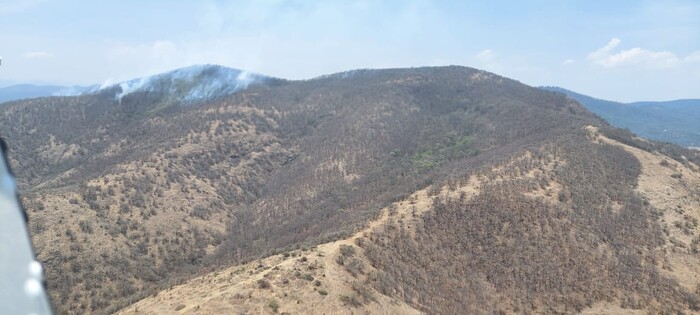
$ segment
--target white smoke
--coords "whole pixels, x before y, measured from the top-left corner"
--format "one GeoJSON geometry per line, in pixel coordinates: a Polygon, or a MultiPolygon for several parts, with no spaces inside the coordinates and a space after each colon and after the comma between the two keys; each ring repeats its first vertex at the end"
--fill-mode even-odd
{"type": "Polygon", "coordinates": [[[116,100],[121,101],[124,96],[140,91],[153,92],[157,91],[165,93],[168,97],[176,97],[185,102],[192,102],[215,98],[237,92],[246,88],[251,84],[261,79],[260,75],[247,72],[218,66],[206,65],[195,65],[160,74],[118,83],[114,83],[113,80],[107,80],[98,89],[102,90],[118,86],[121,90],[115,96],[116,100]]]}
{"type": "Polygon", "coordinates": [[[147,86],[151,79],[151,77],[146,77],[138,79],[132,80],[120,83],[119,86],[122,91],[115,96],[119,101],[125,96],[136,91],[141,90],[145,86],[147,86]]]}

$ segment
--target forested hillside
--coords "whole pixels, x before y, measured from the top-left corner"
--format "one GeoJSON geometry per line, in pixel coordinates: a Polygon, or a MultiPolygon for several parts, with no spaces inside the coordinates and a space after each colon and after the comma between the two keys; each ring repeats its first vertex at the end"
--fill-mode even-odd
{"type": "MultiPolygon", "coordinates": [[[[487,72],[463,67],[424,68],[352,71],[303,81],[261,80],[231,94],[194,102],[172,97],[170,92],[151,90],[124,94],[121,86],[75,97],[53,97],[11,102],[0,108],[0,133],[11,146],[11,158],[30,217],[30,226],[40,260],[45,264],[48,288],[59,313],[111,313],[159,290],[204,273],[280,253],[347,238],[381,216],[392,203],[409,202],[413,193],[432,186],[431,197],[446,187],[461,188],[473,175],[482,178],[478,194],[469,200],[451,195],[431,201],[431,206],[417,210],[412,234],[397,225],[359,238],[362,261],[345,265],[361,280],[357,284],[423,312],[441,313],[464,309],[486,313],[498,309],[511,312],[569,312],[583,309],[601,301],[620,302],[623,308],[665,307],[669,311],[697,309],[697,291],[679,286],[677,279],[664,273],[670,232],[666,232],[662,212],[636,190],[642,167],[636,157],[614,145],[592,142],[591,127],[609,139],[668,157],[669,163],[697,171],[700,152],[644,140],[609,126],[579,104],[561,94],[544,91],[487,72]],[[544,198],[530,195],[540,190],[550,191],[544,198]]],[[[342,306],[349,308],[376,303],[360,294],[347,296],[342,306]]],[[[688,210],[688,249],[697,233],[694,207],[688,210]]]]}

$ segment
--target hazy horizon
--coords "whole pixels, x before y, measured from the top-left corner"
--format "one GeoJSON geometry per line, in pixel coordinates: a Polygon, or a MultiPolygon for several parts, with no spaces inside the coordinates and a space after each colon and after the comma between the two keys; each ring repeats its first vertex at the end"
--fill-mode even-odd
{"type": "Polygon", "coordinates": [[[537,1],[528,5],[499,1],[491,3],[436,1],[333,1],[318,3],[295,1],[257,1],[253,3],[212,1],[190,3],[154,2],[84,3],[73,0],[57,2],[39,0],[19,1],[0,1],[0,56],[4,57],[0,71],[0,86],[23,83],[55,85],[89,85],[128,80],[196,64],[215,64],[287,79],[307,79],[326,74],[362,68],[390,68],[459,65],[486,70],[535,86],[558,86],[598,98],[623,102],[700,98],[700,4],[692,1],[670,1],[662,4],[650,1],[619,1],[612,3],[537,1]]]}

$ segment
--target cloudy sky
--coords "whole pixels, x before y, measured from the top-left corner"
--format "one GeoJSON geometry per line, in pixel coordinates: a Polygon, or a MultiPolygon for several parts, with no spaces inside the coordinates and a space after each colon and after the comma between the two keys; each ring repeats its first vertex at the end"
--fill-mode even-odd
{"type": "Polygon", "coordinates": [[[484,69],[533,85],[556,85],[601,98],[622,101],[700,98],[700,0],[651,1],[637,0],[595,1],[578,0],[488,1],[430,1],[424,0],[371,1],[367,0],[309,1],[259,0],[251,1],[102,1],[0,0],[0,86],[23,82],[61,84],[100,84],[120,81],[194,64],[217,64],[290,79],[303,79],[350,69],[448,65],[462,65],[484,69]]]}

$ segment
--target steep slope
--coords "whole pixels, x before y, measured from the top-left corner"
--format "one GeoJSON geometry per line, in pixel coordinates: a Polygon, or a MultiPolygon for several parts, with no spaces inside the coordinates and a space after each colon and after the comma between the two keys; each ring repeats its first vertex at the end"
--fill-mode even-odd
{"type": "Polygon", "coordinates": [[[622,128],[627,128],[633,132],[650,139],[669,142],[688,147],[700,146],[700,128],[697,122],[700,121],[700,100],[694,99],[678,100],[663,102],[636,102],[626,104],[598,99],[561,88],[557,87],[542,87],[546,90],[563,93],[582,104],[591,111],[599,115],[613,125],[622,128]]]}
{"type": "Polygon", "coordinates": [[[363,313],[529,313],[636,314],[698,311],[697,287],[698,283],[697,218],[700,214],[700,168],[693,163],[680,163],[659,152],[652,153],[608,138],[595,127],[589,126],[579,132],[584,150],[604,159],[595,161],[581,160],[562,143],[524,151],[511,159],[476,171],[467,176],[432,185],[384,208],[379,217],[347,239],[287,252],[249,263],[216,271],[151,296],[123,310],[121,314],[220,313],[290,313],[342,314],[363,313]],[[572,186],[582,171],[590,172],[591,161],[603,168],[596,174],[583,175],[594,181],[590,187],[572,186]],[[639,175],[637,186],[599,185],[601,180],[635,180],[635,172],[639,175]],[[587,225],[576,222],[583,219],[587,225]]]}
{"type": "MultiPolygon", "coordinates": [[[[448,312],[466,304],[475,312],[497,310],[578,310],[611,296],[637,295],[648,298],[635,277],[660,279],[646,284],[659,293],[655,300],[679,309],[692,307],[693,294],[646,262],[657,254],[664,238],[650,208],[634,194],[639,162],[622,150],[591,143],[585,126],[599,127],[608,137],[646,150],[663,152],[678,163],[697,163],[700,155],[677,147],[646,142],[610,127],[575,102],[559,94],[542,91],[490,73],[462,67],[425,68],[352,71],[305,81],[264,79],[193,102],[186,97],[220,75],[205,75],[183,81],[148,79],[147,88],[130,89],[116,86],[76,97],[58,97],[12,102],[0,109],[0,132],[9,142],[40,259],[45,263],[48,287],[59,312],[109,313],[200,272],[215,270],[304,247],[320,249],[325,258],[309,257],[305,263],[316,261],[329,273],[319,286],[328,292],[328,300],[317,290],[291,279],[306,266],[279,256],[265,259],[265,265],[280,265],[278,270],[253,271],[253,278],[235,272],[225,295],[257,284],[258,277],[270,273],[272,288],[290,283],[299,287],[298,293],[335,311],[357,306],[368,310],[448,312]],[[444,189],[463,189],[475,174],[481,191],[470,200],[446,192],[442,202],[417,209],[410,228],[401,228],[402,220],[382,216],[394,201],[400,203],[429,186],[431,198],[444,189]],[[596,275],[598,265],[614,270],[577,286],[573,272],[596,275]],[[364,236],[356,235],[372,219],[380,219],[364,236]],[[569,266],[571,254],[581,256],[581,265],[569,266]],[[336,253],[341,250],[348,260],[339,267],[336,253]],[[528,195],[544,189],[545,201],[528,195]],[[506,173],[513,179],[499,180],[494,174],[506,173]],[[354,243],[356,254],[340,249],[354,243]],[[531,177],[514,176],[539,168],[531,177]],[[372,304],[373,296],[381,302],[376,310],[372,304]],[[610,243],[608,253],[598,243],[610,243]],[[516,159],[517,172],[508,162],[516,159]],[[556,279],[567,279],[555,288],[556,279]]],[[[239,301],[250,310],[270,309],[268,297],[276,299],[280,309],[301,310],[307,306],[290,307],[283,291],[275,290],[271,295],[261,294],[254,302],[239,301]]],[[[240,84],[237,75],[223,81],[226,88],[240,84]]],[[[195,281],[223,281],[219,276],[206,276],[195,281]]],[[[196,297],[177,297],[197,305],[196,297]]],[[[310,276],[323,277],[318,269],[310,276]]]]}
{"type": "Polygon", "coordinates": [[[229,217],[235,205],[252,199],[272,170],[294,157],[290,151],[281,147],[270,126],[269,114],[245,105],[222,104],[215,109],[199,107],[190,111],[176,103],[161,109],[162,97],[115,99],[114,88],[99,93],[72,97],[54,97],[9,103],[3,110],[1,132],[12,148],[11,157],[31,220],[30,226],[39,257],[45,264],[49,286],[57,309],[61,312],[110,311],[128,299],[148,292],[155,284],[170,280],[174,273],[185,273],[189,266],[194,266],[222,240],[229,217]]]}
{"type": "Polygon", "coordinates": [[[664,263],[664,271],[674,277],[682,286],[691,291],[698,290],[700,282],[700,262],[697,257],[700,236],[697,232],[697,223],[700,218],[700,167],[694,163],[680,163],[658,152],[649,152],[608,138],[602,135],[592,127],[590,131],[594,140],[603,143],[608,143],[622,147],[633,155],[641,162],[642,170],[636,190],[647,198],[652,205],[662,212],[660,220],[666,234],[669,238],[664,248],[668,251],[667,259],[664,263]]]}
{"type": "Polygon", "coordinates": [[[356,243],[374,229],[383,228],[389,223],[394,224],[400,219],[417,220],[411,210],[414,205],[430,205],[430,200],[425,189],[412,195],[409,202],[397,202],[382,210],[380,217],[348,238],[312,247],[290,251],[246,264],[223,269],[191,280],[185,284],[172,287],[165,291],[134,304],[119,313],[124,314],[134,314],[142,311],[151,314],[165,314],[177,311],[184,313],[225,313],[236,312],[247,313],[278,312],[294,314],[309,312],[331,314],[350,314],[358,308],[364,313],[407,314],[421,313],[403,302],[378,293],[364,283],[370,268],[364,255],[358,253],[356,243]]]}
{"type": "MultiPolygon", "coordinates": [[[[645,310],[651,313],[698,311],[697,289],[683,285],[684,277],[668,275],[668,244],[674,240],[664,228],[663,216],[666,209],[654,207],[649,201],[654,195],[641,194],[636,189],[642,170],[639,160],[618,145],[592,142],[592,137],[579,132],[570,134],[547,146],[534,150],[486,175],[490,177],[480,195],[470,200],[458,198],[437,199],[416,236],[410,237],[400,229],[375,236],[367,249],[373,264],[387,266],[377,277],[375,284],[385,293],[422,305],[427,312],[451,313],[467,309],[471,313],[488,313],[494,310],[508,312],[575,313],[600,303],[612,306],[605,309],[645,310]]],[[[689,226],[688,234],[698,235],[697,226],[689,226]]],[[[688,168],[698,171],[696,164],[683,160],[688,168]]],[[[688,193],[683,198],[697,200],[697,193],[688,193]]],[[[686,183],[692,188],[693,180],[686,183]]]]}
{"type": "Polygon", "coordinates": [[[676,281],[666,276],[664,266],[666,240],[659,217],[661,213],[634,190],[640,171],[640,162],[618,146],[592,143],[579,132],[534,151],[488,175],[491,179],[480,195],[471,200],[455,198],[437,199],[416,236],[412,238],[399,229],[375,236],[367,249],[373,264],[387,266],[377,277],[375,284],[382,292],[422,305],[427,312],[451,313],[466,309],[470,313],[488,313],[494,310],[508,312],[575,313],[600,302],[606,302],[624,309],[645,309],[652,313],[698,310],[696,290],[685,289],[676,281]]]}

